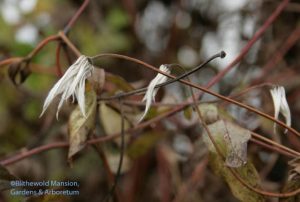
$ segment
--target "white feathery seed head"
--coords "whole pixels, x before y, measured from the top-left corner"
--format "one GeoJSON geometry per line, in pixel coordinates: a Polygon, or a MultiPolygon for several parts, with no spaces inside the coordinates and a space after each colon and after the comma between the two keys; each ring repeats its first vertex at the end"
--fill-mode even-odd
{"type": "MultiPolygon", "coordinates": [[[[155,88],[155,86],[165,82],[166,80],[167,82],[167,77],[162,74],[158,73],[154,79],[152,80],[151,81],[147,88],[147,90],[142,100],[143,102],[146,101],[146,104],[144,113],[140,119],[139,120],[140,123],[144,118],[148,112],[152,103],[152,101],[155,101],[155,97],[158,91],[158,88],[155,88]]],[[[170,71],[166,65],[161,65],[159,69],[160,70],[169,74],[170,72],[170,71]]]]}
{"type": "Polygon", "coordinates": [[[76,61],[75,63],[70,66],[64,74],[57,82],[53,87],[48,94],[47,98],[45,99],[42,112],[40,116],[41,117],[49,106],[56,96],[61,95],[57,110],[56,116],[58,120],[59,112],[64,102],[68,100],[72,95],[73,103],[76,97],[79,107],[81,111],[82,115],[86,117],[85,108],[85,82],[87,78],[91,76],[94,69],[93,65],[89,61],[88,57],[81,55],[76,61]]]}
{"type": "MultiPolygon", "coordinates": [[[[286,99],[286,96],[284,87],[280,86],[277,86],[270,90],[274,105],[274,116],[277,120],[280,112],[284,117],[286,121],[286,125],[289,126],[291,126],[291,114],[289,106],[286,99]]],[[[276,124],[274,124],[274,133],[276,130],[276,124]]],[[[287,130],[287,128],[285,131],[286,134],[287,130]]]]}

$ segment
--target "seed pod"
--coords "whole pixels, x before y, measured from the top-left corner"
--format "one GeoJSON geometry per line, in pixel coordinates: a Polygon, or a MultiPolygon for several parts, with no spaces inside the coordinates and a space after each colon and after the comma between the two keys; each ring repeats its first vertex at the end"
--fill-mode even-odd
{"type": "Polygon", "coordinates": [[[20,60],[22,61],[15,62],[9,65],[8,72],[9,77],[16,86],[17,86],[23,83],[30,74],[31,72],[29,68],[30,61],[28,60],[20,60]]]}

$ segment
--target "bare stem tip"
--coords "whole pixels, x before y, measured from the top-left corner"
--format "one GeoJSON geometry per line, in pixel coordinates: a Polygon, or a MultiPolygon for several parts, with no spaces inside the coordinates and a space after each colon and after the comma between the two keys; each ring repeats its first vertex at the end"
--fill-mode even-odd
{"type": "Polygon", "coordinates": [[[226,55],[227,54],[223,51],[221,51],[220,54],[220,58],[224,58],[226,55]]]}

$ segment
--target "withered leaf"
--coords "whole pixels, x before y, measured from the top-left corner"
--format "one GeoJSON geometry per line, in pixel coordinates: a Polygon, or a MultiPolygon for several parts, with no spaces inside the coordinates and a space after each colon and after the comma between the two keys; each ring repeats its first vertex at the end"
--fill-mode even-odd
{"type": "Polygon", "coordinates": [[[229,186],[233,195],[241,201],[246,202],[254,202],[265,201],[265,198],[261,195],[249,189],[245,186],[233,175],[229,169],[229,165],[235,167],[235,171],[247,184],[257,188],[260,186],[260,179],[258,174],[254,166],[250,161],[246,162],[245,159],[247,154],[246,151],[246,144],[250,137],[250,132],[232,123],[220,120],[212,124],[208,125],[209,130],[222,154],[226,155],[226,164],[217,152],[207,134],[203,134],[204,143],[205,142],[209,149],[210,158],[209,163],[214,172],[218,175],[224,178],[224,179],[229,186]]]}
{"type": "MultiPolygon", "coordinates": [[[[286,182],[283,188],[282,192],[290,192],[296,190],[300,188],[300,157],[297,157],[292,160],[288,162],[288,163],[291,168],[291,169],[289,172],[289,174],[286,182]]],[[[278,201],[283,202],[296,202],[300,201],[300,194],[295,195],[290,197],[282,198],[278,201]]]]}
{"type": "Polygon", "coordinates": [[[98,95],[99,94],[103,88],[105,81],[105,73],[104,69],[99,68],[95,68],[92,75],[90,79],[93,87],[95,91],[96,91],[98,95]]]}
{"type": "MultiPolygon", "coordinates": [[[[231,167],[239,167],[246,163],[247,161],[247,144],[250,138],[251,138],[251,134],[250,131],[249,131],[229,122],[226,122],[222,120],[220,120],[212,124],[208,125],[208,129],[215,139],[221,141],[220,143],[224,144],[225,148],[224,147],[224,152],[226,155],[226,165],[230,166],[231,167]]],[[[210,140],[209,140],[208,136],[205,131],[204,138],[204,140],[212,152],[216,152],[214,146],[210,140]]]]}
{"type": "MultiPolygon", "coordinates": [[[[103,128],[107,135],[111,135],[119,133],[121,133],[121,124],[122,118],[120,114],[115,110],[110,107],[104,103],[102,103],[100,104],[99,115],[103,128]]],[[[126,130],[130,128],[130,124],[129,122],[125,117],[124,120],[124,130],[126,130]]],[[[120,143],[120,138],[119,138],[116,140],[119,145],[120,143]]]]}
{"type": "Polygon", "coordinates": [[[87,92],[86,93],[85,99],[86,117],[83,116],[78,105],[72,112],[69,119],[69,141],[70,145],[68,155],[69,160],[74,154],[75,154],[84,148],[89,133],[94,129],[95,125],[96,107],[97,103],[97,99],[95,91],[91,90],[87,92]]]}
{"type": "Polygon", "coordinates": [[[15,85],[19,85],[23,83],[30,74],[31,72],[29,68],[30,61],[28,60],[22,60],[17,62],[16,62],[9,65],[8,72],[9,77],[15,85]]]}
{"type": "Polygon", "coordinates": [[[113,83],[114,84],[116,88],[114,90],[115,92],[120,90],[125,91],[125,92],[134,90],[134,88],[126,81],[121,77],[119,76],[107,73],[105,75],[105,79],[109,82],[113,83]]]}
{"type": "Polygon", "coordinates": [[[295,178],[300,178],[300,157],[298,157],[288,162],[289,166],[292,167],[292,168],[289,174],[289,180],[291,180],[295,178]]]}

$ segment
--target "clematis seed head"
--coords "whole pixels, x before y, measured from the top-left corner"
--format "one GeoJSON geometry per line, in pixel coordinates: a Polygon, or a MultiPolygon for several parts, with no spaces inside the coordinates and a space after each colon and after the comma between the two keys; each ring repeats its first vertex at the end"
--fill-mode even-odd
{"type": "MultiPolygon", "coordinates": [[[[163,83],[166,81],[167,81],[167,77],[165,75],[158,73],[154,79],[150,82],[147,88],[147,90],[142,100],[143,102],[145,101],[146,103],[145,110],[142,116],[139,120],[140,123],[144,118],[148,112],[152,103],[152,101],[155,101],[155,97],[158,91],[158,88],[155,88],[155,86],[163,83]]],[[[169,74],[170,72],[170,71],[166,65],[161,65],[158,69],[169,74]]]]}
{"type": "Polygon", "coordinates": [[[78,102],[79,107],[81,112],[84,117],[86,117],[85,108],[85,83],[86,79],[92,75],[94,68],[91,62],[87,56],[81,55],[75,62],[75,63],[70,66],[64,74],[57,82],[52,88],[49,92],[44,102],[43,109],[40,117],[42,116],[51,103],[56,97],[60,95],[60,100],[58,106],[56,116],[58,120],[59,112],[64,102],[68,100],[71,96],[74,102],[75,97],[78,102]]]}
{"type": "MultiPolygon", "coordinates": [[[[274,115],[275,119],[278,119],[279,114],[281,113],[284,117],[286,121],[286,125],[289,126],[291,126],[291,114],[289,106],[287,101],[284,87],[280,86],[277,86],[270,90],[274,105],[274,115]]],[[[276,132],[276,124],[274,124],[274,132],[276,132]]],[[[286,128],[285,133],[287,133],[287,129],[286,128]]]]}

